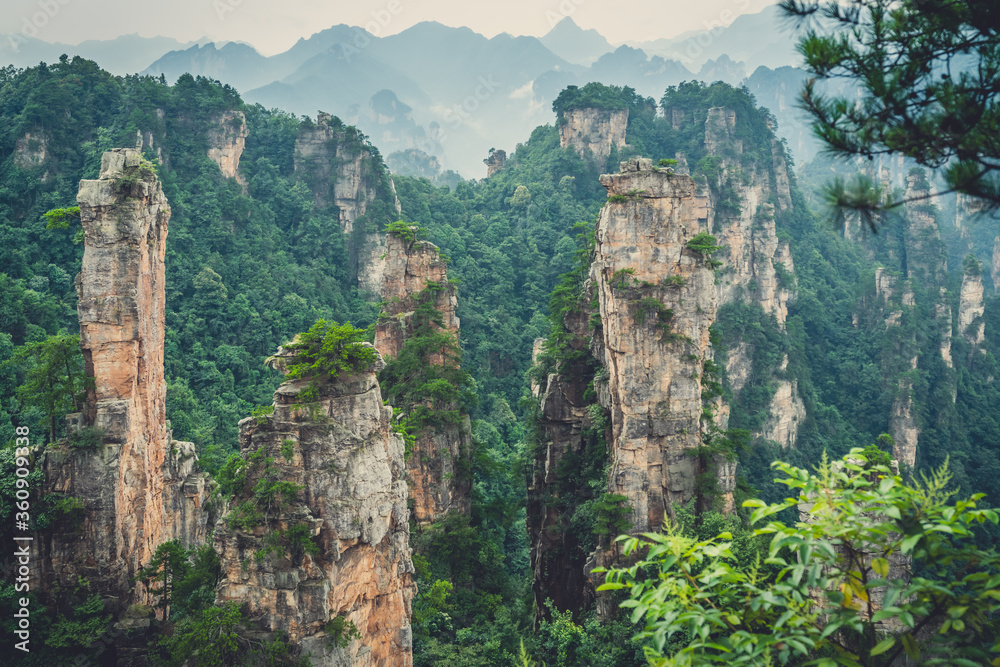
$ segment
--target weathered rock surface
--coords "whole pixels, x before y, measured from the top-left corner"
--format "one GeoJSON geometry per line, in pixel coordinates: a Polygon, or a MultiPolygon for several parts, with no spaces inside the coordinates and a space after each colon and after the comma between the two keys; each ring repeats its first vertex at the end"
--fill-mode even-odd
{"type": "MultiPolygon", "coordinates": [[[[897,381],[897,390],[888,420],[889,432],[894,441],[893,458],[912,467],[916,459],[920,430],[915,413],[912,393],[913,385],[909,376],[900,376],[897,381]]],[[[915,305],[915,297],[909,280],[904,281],[900,287],[900,278],[880,267],[875,272],[876,297],[882,301],[881,307],[886,329],[901,326],[903,316],[906,311],[912,312],[915,305]]],[[[892,356],[913,354],[908,367],[904,368],[889,367],[887,362],[883,361],[883,371],[890,380],[903,372],[915,369],[918,363],[918,358],[912,348],[914,341],[910,338],[897,340],[892,356]]],[[[948,352],[950,356],[950,336],[948,352]]]]}
{"type": "Polygon", "coordinates": [[[30,170],[44,166],[49,157],[48,148],[48,140],[42,132],[27,132],[24,136],[18,139],[15,145],[14,156],[14,164],[21,169],[30,170]]]}
{"type": "Polygon", "coordinates": [[[1000,236],[995,236],[992,257],[991,276],[993,283],[995,293],[1000,293],[1000,236]]]}
{"type": "Polygon", "coordinates": [[[272,416],[244,419],[240,424],[241,455],[250,463],[246,483],[234,499],[234,509],[215,526],[214,546],[222,561],[222,578],[217,590],[217,602],[234,600],[246,605],[252,625],[263,634],[285,631],[317,667],[405,667],[412,664],[410,614],[413,591],[403,439],[391,431],[392,408],[384,405],[375,372],[383,364],[380,359],[372,369],[319,384],[317,403],[309,408],[299,404],[299,393],[309,385],[309,380],[287,381],[276,391],[272,416]],[[293,498],[277,499],[266,508],[253,492],[260,479],[293,484],[293,498]],[[361,636],[340,649],[323,628],[337,616],[357,628],[361,636]],[[288,531],[302,531],[316,549],[311,553],[287,539],[288,531]],[[240,523],[235,520],[247,509],[260,513],[257,519],[240,523]]]}
{"type": "Polygon", "coordinates": [[[487,178],[491,177],[504,169],[506,165],[507,155],[504,150],[496,150],[491,151],[486,161],[488,173],[487,174],[487,178]]]}
{"type": "MultiPolygon", "coordinates": [[[[414,313],[420,304],[429,300],[441,318],[442,328],[434,324],[435,329],[445,332],[458,343],[460,321],[456,315],[457,301],[457,288],[448,281],[445,262],[439,256],[438,248],[430,242],[406,238],[396,232],[387,235],[381,296],[384,304],[376,329],[375,346],[386,357],[397,357],[414,329],[414,313]]],[[[459,423],[422,428],[407,458],[408,477],[414,520],[421,526],[433,523],[453,511],[468,515],[471,510],[471,479],[462,471],[470,469],[472,449],[471,422],[466,414],[459,423]]],[[[432,353],[427,359],[427,363],[440,366],[446,363],[456,363],[440,353],[432,353]]]]}
{"type": "Polygon", "coordinates": [[[906,257],[907,278],[922,278],[926,284],[941,284],[944,280],[947,259],[933,205],[929,204],[930,186],[925,174],[921,171],[907,176],[905,198],[910,201],[905,205],[907,222],[904,237],[906,257]]]}
{"type": "Polygon", "coordinates": [[[562,112],[558,124],[561,148],[573,147],[583,158],[590,154],[597,165],[604,165],[611,153],[612,146],[619,149],[624,148],[629,114],[628,109],[613,110],[607,109],[585,109],[573,109],[562,112]]]}
{"type": "Polygon", "coordinates": [[[330,210],[337,218],[341,231],[346,237],[352,272],[358,276],[359,285],[367,294],[377,294],[382,284],[382,256],[384,252],[384,237],[381,231],[384,225],[394,220],[401,210],[393,183],[380,159],[376,159],[370,147],[355,128],[346,126],[338,119],[321,112],[315,124],[302,128],[296,141],[294,162],[296,174],[308,183],[313,192],[317,208],[330,210]]]}
{"type": "Polygon", "coordinates": [[[985,311],[983,298],[984,290],[981,266],[977,260],[976,266],[967,268],[964,272],[960,295],[960,304],[958,316],[958,331],[971,345],[978,346],[985,340],[983,315],[985,311]]]}
{"type": "Polygon", "coordinates": [[[227,111],[219,115],[209,133],[209,144],[208,157],[218,164],[225,178],[232,178],[245,185],[245,181],[239,173],[239,166],[249,132],[247,126],[245,115],[240,111],[227,111]]]}
{"type": "Polygon", "coordinates": [[[194,452],[191,443],[173,443],[165,418],[165,386],[163,366],[164,324],[164,252],[170,209],[154,172],[143,162],[138,149],[118,149],[104,154],[99,180],[81,181],[78,197],[85,240],[82,269],[77,281],[81,341],[87,372],[96,379],[88,392],[85,413],[70,418],[71,433],[85,426],[97,429],[102,443],[87,449],[73,449],[65,444],[47,449],[43,463],[46,493],[61,493],[81,500],[84,506],[79,526],[57,528],[41,548],[43,587],[74,586],[78,575],[89,579],[102,594],[118,601],[119,610],[134,601],[145,602],[145,592],[130,581],[162,542],[181,536],[187,545],[206,537],[205,478],[193,470],[194,452]]]}
{"type": "Polygon", "coordinates": [[[612,428],[609,492],[626,495],[633,510],[631,519],[636,532],[658,528],[672,505],[693,499],[697,466],[689,451],[702,444],[702,367],[713,356],[708,334],[718,306],[714,274],[700,254],[686,247],[687,242],[701,231],[707,212],[707,199],[698,195],[692,178],[659,172],[640,164],[640,169],[601,177],[611,196],[640,191],[641,195],[623,202],[610,202],[603,208],[596,229],[596,250],[590,273],[599,301],[602,326],[597,348],[599,361],[607,369],[612,428]],[[651,299],[673,312],[665,323],[653,311],[640,315],[640,308],[652,306],[651,299]],[[617,271],[634,270],[624,285],[617,271]]]}
{"type": "MultiPolygon", "coordinates": [[[[720,306],[740,302],[759,305],[783,330],[788,314],[788,305],[794,296],[794,263],[788,243],[777,237],[775,200],[781,213],[791,208],[790,180],[784,148],[776,137],[771,137],[771,163],[746,165],[741,158],[745,147],[735,131],[740,120],[734,110],[722,107],[708,109],[705,125],[705,145],[707,154],[721,159],[722,168],[715,181],[702,190],[709,200],[706,226],[723,248],[715,257],[724,263],[718,271],[717,286],[720,306]]],[[[799,424],[805,417],[805,407],[794,381],[778,377],[770,408],[771,418],[761,432],[754,435],[779,442],[783,447],[794,446],[799,424]]],[[[738,397],[747,379],[755,350],[750,345],[743,343],[727,351],[727,378],[734,395],[738,397]]]]}

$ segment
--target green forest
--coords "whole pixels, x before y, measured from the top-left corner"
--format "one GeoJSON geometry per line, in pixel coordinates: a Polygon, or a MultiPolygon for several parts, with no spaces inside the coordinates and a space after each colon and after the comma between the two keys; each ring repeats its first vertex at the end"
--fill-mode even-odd
{"type": "MultiPolygon", "coordinates": [[[[925,649],[923,664],[997,664],[997,515],[987,508],[1000,506],[1000,392],[995,352],[1000,349],[1000,304],[990,279],[995,223],[985,215],[956,227],[953,203],[925,203],[921,209],[940,228],[940,238],[917,237],[910,207],[890,209],[879,231],[848,238],[823,209],[823,187],[833,170],[820,162],[796,170],[788,153],[791,206],[774,208],[777,237],[790,248],[795,270],[776,267],[779,282],[793,294],[783,326],[747,294],[721,307],[712,330],[719,394],[730,407],[728,451],[738,462],[734,511],[726,514],[713,501],[679,506],[663,535],[624,542],[627,569],[610,572],[599,594],[613,603],[611,615],[535,599],[526,526],[528,484],[545,436],[531,385],[553,372],[589,379],[602,371],[567,326],[569,315],[595,313],[583,297],[593,256],[595,222],[608,197],[599,177],[636,155],[673,167],[681,153],[692,176],[723,210],[740,211],[739,189],[756,167],[773,183],[774,118],[744,88],[690,82],[668,89],[658,101],[626,88],[593,84],[563,91],[552,110],[629,108],[627,144],[601,163],[560,144],[558,114],[509,152],[506,167],[489,178],[441,186],[423,178],[390,175],[378,150],[360,130],[336,122],[349,142],[368,153],[365,178],[383,185],[359,228],[381,234],[398,221],[419,226],[421,236],[437,245],[457,288],[461,365],[431,376],[420,354],[400,355],[379,377],[391,405],[413,407],[430,381],[445,376],[472,421],[472,511],[410,532],[417,591],[412,608],[413,665],[546,667],[717,664],[682,655],[698,642],[719,647],[717,636],[742,630],[758,639],[738,664],[901,664],[880,661],[838,662],[846,648],[795,623],[802,602],[797,583],[824,590],[829,572],[828,554],[805,552],[791,491],[818,494],[847,466],[852,506],[838,504],[816,529],[846,540],[871,541],[871,526],[858,508],[887,507],[935,536],[917,543],[884,522],[885,552],[910,556],[917,586],[886,593],[893,618],[948,617],[949,644],[925,649]],[[941,307],[958,322],[963,279],[980,275],[987,285],[981,342],[961,331],[947,335],[952,364],[941,359],[941,307]],[[760,438],[781,381],[794,381],[805,410],[793,448],[760,438]],[[920,440],[914,464],[893,472],[890,418],[900,392],[908,392],[920,440]],[[706,153],[705,123],[710,108],[733,109],[741,154],[724,158],[706,153]],[[895,327],[876,289],[877,268],[911,291],[895,327]],[[741,345],[748,351],[749,371],[738,393],[726,373],[727,356],[741,345]],[[533,368],[535,340],[546,339],[545,352],[533,368]],[[665,592],[689,602],[666,609],[665,592]],[[687,123],[672,124],[669,110],[682,111],[687,123]],[[946,653],[957,641],[967,654],[946,653]]],[[[238,495],[246,474],[237,438],[240,419],[266,414],[282,376],[263,362],[297,334],[338,326],[349,343],[372,342],[382,304],[358,287],[357,241],[342,233],[335,208],[317,203],[315,179],[295,168],[295,142],[315,121],[244,103],[236,89],[188,74],[173,82],[145,76],[116,77],[78,56],[26,69],[0,69],[0,534],[10,544],[17,486],[15,440],[28,427],[34,444],[87,450],[99,446],[99,434],[66,433],[65,416],[77,411],[88,381],[79,345],[76,287],[84,247],[76,199],[79,180],[97,178],[103,152],[141,142],[172,208],[166,247],[166,412],[175,440],[194,442],[200,468],[216,479],[219,495],[238,495]],[[212,133],[224,113],[243,112],[248,134],[239,169],[242,181],[226,178],[208,155],[212,133]]],[[[167,542],[140,575],[172,601],[170,613],[149,653],[151,665],[310,664],[279,636],[260,646],[244,647],[240,605],[213,605],[220,561],[209,545],[189,550],[167,542]]],[[[56,665],[80,655],[100,665],[102,648],[95,644],[114,624],[100,597],[85,580],[31,620],[38,642],[28,658],[4,650],[4,664],[56,665]]],[[[609,447],[602,428],[594,426],[585,455],[565,462],[559,473],[576,499],[561,511],[581,557],[630,529],[618,497],[603,492],[609,447]]],[[[878,624],[846,615],[830,620],[875,656],[914,655],[904,639],[889,645],[878,624]]],[[[75,520],[82,508],[70,496],[33,498],[35,530],[75,520]]],[[[3,634],[13,636],[18,594],[9,576],[0,585],[3,634]]],[[[727,251],[712,240],[717,279],[725,279],[727,251]]],[[[334,642],[351,641],[357,629],[342,622],[329,630],[334,642]]],[[[858,566],[864,573],[886,577],[877,558],[858,566]]],[[[901,175],[918,181],[930,177],[918,167],[901,175]]],[[[424,414],[422,424],[454,416],[424,414]]],[[[432,336],[428,318],[417,336],[432,336]]]]}

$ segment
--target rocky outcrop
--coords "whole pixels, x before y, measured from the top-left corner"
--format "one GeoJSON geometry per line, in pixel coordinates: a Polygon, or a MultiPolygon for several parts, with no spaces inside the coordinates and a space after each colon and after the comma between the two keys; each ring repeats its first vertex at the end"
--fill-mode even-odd
{"type": "MultiPolygon", "coordinates": [[[[448,281],[445,261],[440,257],[438,248],[432,243],[414,238],[419,228],[413,225],[410,229],[413,236],[396,233],[387,234],[383,276],[380,294],[385,304],[376,331],[375,344],[380,353],[388,357],[397,357],[405,342],[416,309],[422,296],[430,296],[433,300],[433,307],[441,315],[442,328],[457,339],[459,331],[460,321],[456,315],[457,303],[457,291],[455,286],[448,281]],[[432,289],[426,292],[429,285],[432,289]]],[[[430,362],[440,364],[443,360],[434,356],[430,362]]]]}
{"type": "Polygon", "coordinates": [[[992,257],[991,276],[995,293],[1000,293],[1000,236],[995,236],[992,257]]]}
{"type": "MultiPolygon", "coordinates": [[[[794,263],[788,243],[778,239],[775,216],[791,208],[790,180],[784,148],[779,140],[771,135],[771,165],[744,165],[741,157],[745,149],[736,132],[740,119],[732,109],[717,107],[708,109],[705,124],[705,145],[707,154],[720,158],[722,168],[703,189],[710,202],[706,225],[723,248],[716,257],[724,263],[718,272],[717,286],[720,304],[746,303],[759,305],[767,315],[773,316],[779,328],[783,329],[788,315],[788,306],[794,294],[794,263]]],[[[777,376],[774,380],[776,388],[771,405],[771,417],[763,430],[755,435],[778,442],[785,447],[794,446],[799,424],[805,418],[805,408],[795,381],[777,376]]],[[[727,351],[727,378],[734,395],[738,398],[752,364],[754,349],[745,343],[727,351]]]]}
{"type": "Polygon", "coordinates": [[[562,111],[559,117],[558,126],[560,137],[560,145],[563,149],[571,147],[583,157],[591,156],[595,163],[602,166],[606,163],[611,153],[612,147],[622,149],[625,145],[629,114],[629,109],[605,109],[581,108],[562,111]]]}
{"type": "Polygon", "coordinates": [[[906,270],[908,278],[918,278],[927,284],[937,285],[943,283],[946,272],[946,248],[941,238],[936,216],[936,209],[930,202],[930,184],[923,170],[915,169],[907,176],[905,197],[909,202],[905,205],[907,222],[904,234],[904,246],[906,250],[906,270]]]}
{"type": "Polygon", "coordinates": [[[504,150],[491,150],[486,160],[487,170],[488,168],[487,178],[491,177],[504,169],[506,165],[507,155],[504,150]]]}
{"type": "Polygon", "coordinates": [[[954,364],[952,356],[951,342],[952,336],[952,308],[949,300],[948,291],[944,286],[939,289],[938,301],[935,306],[935,319],[938,325],[939,331],[939,351],[942,358],[948,367],[952,368],[954,364]]]}
{"type": "Polygon", "coordinates": [[[609,491],[628,497],[634,531],[655,530],[673,505],[693,499],[697,466],[690,452],[702,443],[702,377],[704,364],[713,357],[709,334],[718,305],[714,273],[706,264],[705,257],[685,245],[702,230],[708,202],[698,194],[692,178],[653,171],[649,160],[638,160],[624,166],[621,174],[601,176],[610,197],[626,197],[627,201],[606,203],[597,222],[595,256],[589,274],[598,298],[602,324],[596,346],[598,360],[607,371],[611,422],[609,491]]]}
{"type": "MultiPolygon", "coordinates": [[[[763,438],[776,442],[784,448],[794,447],[796,441],[800,424],[804,421],[807,415],[805,405],[798,392],[797,381],[793,380],[782,379],[777,382],[777,386],[769,408],[770,417],[764,427],[762,434],[763,438]]],[[[786,354],[780,369],[783,374],[787,371],[788,358],[786,354]]]]}
{"type": "Polygon", "coordinates": [[[245,181],[239,173],[239,165],[245,146],[246,139],[249,134],[244,113],[240,111],[226,111],[218,116],[214,121],[208,136],[209,144],[208,157],[219,166],[222,173],[226,178],[232,178],[245,185],[245,181]]]}
{"type": "MultiPolygon", "coordinates": [[[[387,235],[382,291],[383,309],[376,328],[375,347],[386,357],[398,357],[406,342],[414,333],[416,311],[422,305],[431,305],[439,318],[440,324],[431,323],[432,330],[451,336],[457,348],[460,322],[456,315],[457,293],[456,286],[448,281],[445,262],[441,259],[436,245],[414,238],[419,228],[413,225],[409,233],[391,232],[387,235]]],[[[432,524],[453,511],[468,515],[471,510],[471,480],[467,472],[471,467],[472,444],[471,423],[468,414],[461,414],[458,423],[423,426],[419,431],[407,457],[408,480],[414,520],[421,526],[432,524]]],[[[431,351],[424,362],[432,365],[457,364],[457,360],[449,358],[441,351],[431,351]]]]}
{"type": "Polygon", "coordinates": [[[410,613],[414,586],[412,580],[403,439],[391,430],[392,408],[383,404],[376,372],[384,364],[379,358],[373,368],[319,383],[315,400],[305,407],[299,397],[311,380],[285,381],[274,394],[274,414],[240,421],[240,444],[247,480],[237,491],[232,510],[215,527],[214,546],[222,562],[222,577],[217,590],[217,602],[236,600],[245,606],[252,627],[266,637],[283,630],[315,667],[405,667],[412,664],[410,613]]]}
{"type": "Polygon", "coordinates": [[[982,344],[985,339],[983,315],[985,311],[983,299],[984,290],[981,265],[975,258],[970,256],[966,261],[960,295],[960,303],[958,317],[958,331],[972,346],[976,347],[982,344]]]}
{"type": "MultiPolygon", "coordinates": [[[[913,385],[911,376],[903,375],[896,379],[897,389],[889,417],[889,432],[894,441],[894,459],[913,467],[916,457],[920,433],[915,413],[912,393],[913,385]]],[[[909,281],[904,281],[901,288],[899,277],[880,267],[875,271],[875,288],[882,312],[886,329],[901,326],[904,311],[912,311],[915,306],[915,297],[909,281]]],[[[890,382],[894,376],[917,368],[918,357],[913,349],[914,341],[910,339],[899,339],[892,351],[894,356],[912,354],[908,368],[897,368],[883,360],[883,371],[890,382]]],[[[950,336],[948,354],[950,358],[950,336]]]]}
{"type": "Polygon", "coordinates": [[[78,525],[53,532],[42,548],[43,587],[49,590],[56,586],[73,588],[78,576],[86,578],[120,610],[129,603],[146,601],[142,586],[136,588],[131,581],[161,543],[179,536],[188,545],[205,538],[208,521],[204,506],[208,493],[204,476],[194,471],[195,458],[192,444],[173,442],[165,419],[164,342],[164,252],[170,209],[153,170],[137,149],[118,149],[104,154],[99,179],[81,181],[78,199],[85,240],[82,269],[77,281],[81,342],[87,373],[95,378],[88,392],[85,412],[69,418],[71,439],[84,429],[93,446],[79,449],[66,444],[48,448],[43,462],[46,492],[71,496],[84,504],[78,525]]]}
{"type": "Polygon", "coordinates": [[[45,165],[49,158],[48,147],[48,140],[42,132],[28,132],[16,141],[14,152],[14,163],[19,169],[30,170],[39,168],[45,165]]]}
{"type": "Polygon", "coordinates": [[[303,125],[296,140],[294,163],[296,175],[311,187],[317,207],[335,216],[346,239],[352,274],[357,276],[359,287],[369,295],[377,294],[382,284],[382,256],[384,252],[383,227],[397,218],[401,210],[393,183],[378,154],[355,128],[344,125],[339,119],[321,112],[315,123],[303,125]]]}

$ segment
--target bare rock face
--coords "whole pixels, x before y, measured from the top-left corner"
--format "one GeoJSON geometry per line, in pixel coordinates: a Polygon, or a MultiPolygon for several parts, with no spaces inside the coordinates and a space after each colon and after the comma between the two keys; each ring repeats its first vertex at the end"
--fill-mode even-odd
{"type": "Polygon", "coordinates": [[[83,415],[70,416],[71,432],[87,426],[96,429],[101,444],[85,449],[73,449],[66,445],[48,448],[44,462],[46,492],[70,495],[85,504],[80,525],[54,532],[42,549],[43,587],[72,584],[78,576],[88,577],[104,595],[118,599],[120,607],[144,599],[144,591],[129,582],[162,542],[181,536],[186,545],[205,538],[207,522],[205,478],[193,470],[194,452],[191,443],[173,443],[165,418],[165,387],[163,365],[164,325],[164,252],[170,209],[155,174],[138,149],[118,149],[104,154],[99,180],[81,181],[78,199],[86,242],[81,272],[77,280],[81,341],[87,372],[95,378],[83,415]]]}
{"type": "MultiPolygon", "coordinates": [[[[778,239],[776,227],[776,210],[772,201],[777,201],[780,213],[791,208],[790,180],[784,148],[775,136],[771,138],[771,165],[742,165],[743,142],[735,136],[739,118],[734,110],[722,107],[708,109],[705,126],[705,145],[707,154],[720,158],[723,167],[715,180],[702,190],[710,202],[705,225],[725,249],[716,255],[724,264],[719,270],[717,284],[720,305],[742,302],[759,305],[783,329],[788,315],[788,304],[794,297],[794,262],[787,242],[778,239]]],[[[805,407],[794,380],[777,379],[777,388],[770,407],[772,417],[758,436],[775,441],[785,447],[794,446],[799,424],[805,418],[805,407]]],[[[738,396],[747,379],[754,350],[745,343],[727,351],[727,376],[734,395],[738,396]]]]}
{"type": "Polygon", "coordinates": [[[985,311],[983,299],[984,290],[981,266],[977,260],[974,266],[967,266],[963,276],[960,298],[960,306],[958,316],[958,331],[972,346],[978,346],[985,340],[984,333],[984,323],[982,317],[985,311]]]}
{"type": "Polygon", "coordinates": [[[629,114],[629,109],[612,110],[606,109],[572,109],[560,113],[559,123],[560,143],[561,148],[573,147],[582,157],[588,156],[588,150],[596,164],[603,165],[611,154],[612,147],[624,148],[629,114]]]}
{"type": "Polygon", "coordinates": [[[507,155],[504,150],[496,150],[491,151],[486,161],[488,171],[487,178],[491,177],[504,169],[506,165],[507,155]]]}
{"type": "Polygon", "coordinates": [[[991,276],[993,283],[995,293],[1000,293],[1000,236],[995,236],[992,257],[991,276]]]}
{"type": "Polygon", "coordinates": [[[907,178],[906,200],[925,198],[906,203],[907,226],[903,236],[907,250],[907,277],[921,277],[929,284],[941,284],[945,277],[947,260],[933,206],[927,203],[926,198],[930,193],[930,185],[923,171],[911,173],[907,178]]]}
{"type": "Polygon", "coordinates": [[[690,178],[644,169],[601,178],[611,197],[643,192],[624,202],[610,202],[603,208],[596,230],[596,250],[590,273],[599,301],[602,326],[599,344],[602,365],[607,369],[612,421],[610,492],[627,496],[632,509],[633,530],[642,531],[658,528],[670,506],[692,499],[697,468],[688,451],[702,444],[702,367],[713,357],[708,333],[718,306],[714,274],[700,254],[686,247],[686,243],[701,231],[707,204],[690,178]],[[660,308],[673,312],[667,319],[655,312],[640,312],[660,308]],[[628,280],[622,280],[622,271],[631,270],[628,280]]]}
{"type": "Polygon", "coordinates": [[[245,181],[239,173],[239,164],[243,153],[248,132],[245,115],[240,111],[227,111],[219,115],[209,133],[209,146],[208,157],[218,164],[225,178],[233,178],[245,186],[245,181]]]}
{"type": "MultiPolygon", "coordinates": [[[[779,380],[769,410],[771,416],[765,425],[762,435],[765,439],[775,441],[785,449],[794,446],[798,434],[799,426],[805,419],[807,414],[805,405],[798,393],[797,380],[779,380]]],[[[786,354],[782,364],[781,371],[786,371],[789,359],[786,354]]]]}
{"type": "Polygon", "coordinates": [[[318,384],[318,399],[306,407],[299,402],[300,393],[309,386],[309,380],[287,381],[276,391],[272,416],[244,419],[240,424],[241,455],[248,464],[246,482],[234,497],[233,510],[215,525],[214,546],[222,562],[222,578],[217,590],[217,602],[236,600],[246,605],[252,625],[265,636],[283,630],[318,667],[407,666],[412,664],[410,613],[414,586],[412,578],[403,439],[391,430],[392,407],[384,406],[375,373],[383,364],[380,359],[372,369],[318,384]],[[343,627],[356,627],[361,637],[341,649],[326,630],[327,624],[339,617],[343,627]],[[262,499],[255,489],[262,481],[266,485],[280,485],[272,498],[262,499]]]}
{"type": "Polygon", "coordinates": [[[390,217],[398,216],[401,209],[392,181],[384,167],[356,129],[325,113],[320,113],[315,124],[302,128],[296,141],[294,164],[296,174],[311,186],[317,208],[328,209],[337,217],[342,232],[346,237],[352,272],[357,274],[360,288],[369,294],[377,294],[382,284],[382,256],[384,252],[384,237],[381,233],[384,224],[394,221],[390,217]],[[370,219],[374,213],[380,219],[370,219]],[[354,231],[359,223],[363,228],[354,231]],[[381,201],[385,206],[375,206],[381,201]]]}
{"type": "Polygon", "coordinates": [[[14,162],[17,167],[27,170],[37,169],[45,164],[49,158],[48,147],[48,140],[42,132],[28,132],[16,142],[14,154],[14,162]]]}
{"type": "MultiPolygon", "coordinates": [[[[382,289],[383,309],[376,328],[375,346],[385,357],[397,357],[409,337],[413,334],[414,314],[421,302],[429,299],[440,316],[444,331],[458,342],[460,321],[456,315],[457,293],[455,286],[448,282],[446,266],[434,244],[396,233],[387,235],[382,289]]],[[[459,469],[471,462],[472,443],[471,424],[467,414],[460,423],[422,428],[407,458],[407,465],[413,516],[418,525],[427,525],[441,519],[451,511],[467,514],[471,511],[471,480],[459,469]]],[[[426,362],[439,366],[449,361],[440,354],[431,354],[426,362]]],[[[410,230],[415,233],[418,228],[414,226],[410,230]]]]}
{"type": "MultiPolygon", "coordinates": [[[[889,432],[894,441],[893,458],[912,467],[915,463],[920,434],[920,429],[915,415],[912,392],[912,380],[906,375],[898,378],[898,387],[889,418],[889,432]]],[[[875,272],[876,296],[883,301],[882,308],[886,329],[900,326],[905,311],[914,309],[915,298],[909,281],[904,281],[901,287],[899,278],[880,267],[875,272]]],[[[913,355],[908,368],[883,369],[891,377],[901,372],[917,368],[918,357],[913,355]]],[[[899,340],[895,351],[904,352],[904,346],[912,346],[913,340],[899,340]]],[[[948,358],[950,358],[950,329],[949,336],[948,358]]]]}

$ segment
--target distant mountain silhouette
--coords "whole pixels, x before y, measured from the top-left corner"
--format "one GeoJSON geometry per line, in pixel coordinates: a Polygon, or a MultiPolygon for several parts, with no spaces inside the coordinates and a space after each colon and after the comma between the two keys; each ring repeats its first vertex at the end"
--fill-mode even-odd
{"type": "Polygon", "coordinates": [[[558,23],[544,36],[539,39],[547,48],[558,56],[571,63],[586,66],[590,65],[603,55],[614,50],[613,46],[595,29],[584,30],[575,23],[571,17],[566,17],[558,23]]]}
{"type": "Polygon", "coordinates": [[[145,70],[150,64],[169,52],[187,48],[192,43],[183,43],[172,38],[160,37],[145,38],[135,34],[121,36],[110,40],[88,40],[76,45],[46,42],[19,34],[0,35],[0,65],[13,65],[17,67],[32,67],[41,62],[54,63],[64,54],[70,57],[78,55],[98,62],[106,70],[118,75],[133,74],[145,70]]]}

